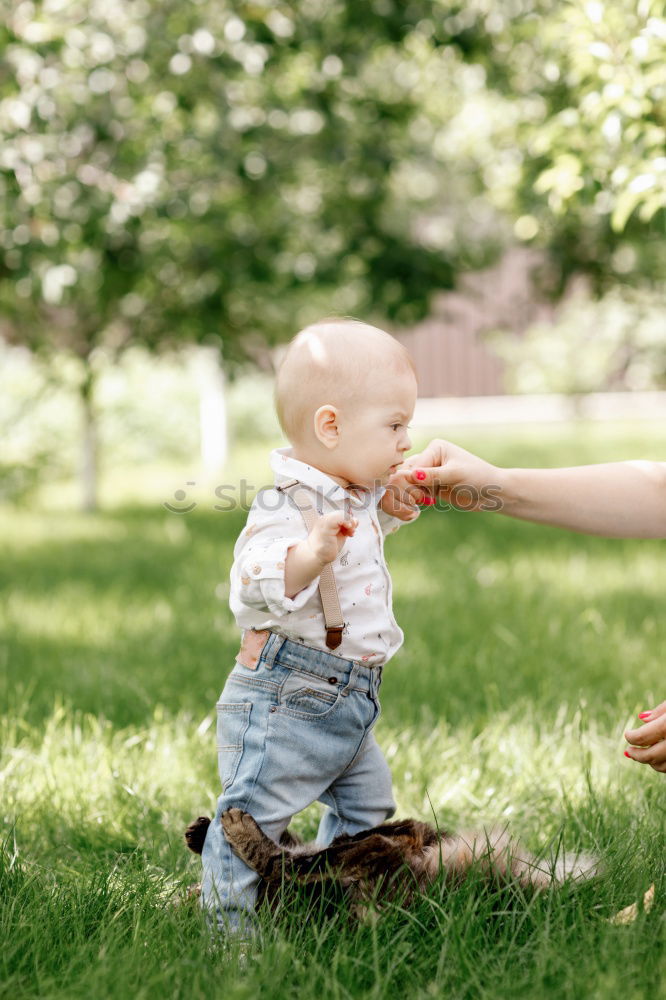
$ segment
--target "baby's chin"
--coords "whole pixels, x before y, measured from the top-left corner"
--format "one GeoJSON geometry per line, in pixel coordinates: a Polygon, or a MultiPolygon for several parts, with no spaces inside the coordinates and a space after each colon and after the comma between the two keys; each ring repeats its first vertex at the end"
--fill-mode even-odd
{"type": "Polygon", "coordinates": [[[387,486],[392,479],[399,474],[397,470],[402,467],[398,465],[393,465],[388,468],[381,469],[375,473],[367,473],[364,469],[362,473],[358,469],[358,477],[353,479],[349,478],[354,470],[348,470],[343,475],[347,476],[347,481],[350,487],[355,486],[370,490],[374,488],[383,487],[387,486]]]}
{"type": "Polygon", "coordinates": [[[349,488],[358,487],[369,490],[380,487],[384,487],[387,485],[392,474],[388,471],[373,477],[364,476],[356,479],[353,483],[350,480],[349,488]]]}
{"type": "Polygon", "coordinates": [[[401,485],[405,484],[405,470],[403,466],[399,466],[395,467],[392,467],[385,477],[384,483],[387,484],[397,483],[401,485]]]}
{"type": "Polygon", "coordinates": [[[388,472],[376,477],[372,485],[378,487],[385,488],[393,482],[396,474],[392,472],[388,472]]]}

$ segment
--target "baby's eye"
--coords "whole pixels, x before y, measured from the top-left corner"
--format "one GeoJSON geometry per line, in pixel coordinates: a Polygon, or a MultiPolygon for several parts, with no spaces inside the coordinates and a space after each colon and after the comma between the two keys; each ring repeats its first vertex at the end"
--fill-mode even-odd
{"type": "Polygon", "coordinates": [[[395,431],[401,427],[403,425],[400,423],[396,423],[391,425],[391,429],[395,431]]]}

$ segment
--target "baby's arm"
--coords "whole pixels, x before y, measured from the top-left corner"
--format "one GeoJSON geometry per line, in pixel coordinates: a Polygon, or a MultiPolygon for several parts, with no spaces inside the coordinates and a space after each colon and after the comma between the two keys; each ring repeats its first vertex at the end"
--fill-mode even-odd
{"type": "Polygon", "coordinates": [[[336,511],[320,516],[307,538],[288,550],[285,571],[285,592],[288,597],[293,597],[320,575],[324,567],[335,560],[345,543],[345,538],[353,535],[359,522],[355,518],[347,517],[343,511],[336,511]]]}
{"type": "Polygon", "coordinates": [[[336,550],[328,562],[334,559],[344,543],[344,534],[354,534],[356,522],[340,513],[337,529],[331,533],[329,521],[338,517],[337,513],[320,518],[312,534],[308,534],[303,517],[285,495],[272,488],[258,494],[251,508],[246,526],[239,537],[234,550],[234,561],[231,572],[232,586],[232,611],[234,602],[280,617],[301,608],[316,591],[321,570],[326,563],[321,558],[331,556],[331,549],[325,546],[332,539],[336,550]],[[334,538],[340,533],[339,545],[334,538]],[[341,522],[348,526],[341,529],[341,522]]]}

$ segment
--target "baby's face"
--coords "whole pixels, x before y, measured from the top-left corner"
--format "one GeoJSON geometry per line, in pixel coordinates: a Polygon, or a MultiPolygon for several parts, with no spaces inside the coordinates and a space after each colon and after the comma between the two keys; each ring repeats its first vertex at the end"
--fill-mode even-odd
{"type": "Polygon", "coordinates": [[[344,407],[339,420],[339,442],[333,453],[337,474],[354,483],[368,487],[386,483],[411,447],[407,426],[413,415],[417,394],[416,379],[411,370],[390,371],[373,379],[364,398],[355,404],[344,407]]]}

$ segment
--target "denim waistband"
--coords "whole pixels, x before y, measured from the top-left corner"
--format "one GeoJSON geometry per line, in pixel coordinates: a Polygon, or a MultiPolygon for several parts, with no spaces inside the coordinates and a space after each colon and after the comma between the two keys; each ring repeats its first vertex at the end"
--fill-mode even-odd
{"type": "Polygon", "coordinates": [[[295,668],[328,679],[335,678],[337,682],[344,682],[345,689],[358,690],[372,694],[376,694],[380,686],[383,664],[368,665],[358,661],[348,660],[315,647],[311,647],[271,631],[261,653],[261,661],[270,669],[276,664],[295,668]]]}

